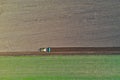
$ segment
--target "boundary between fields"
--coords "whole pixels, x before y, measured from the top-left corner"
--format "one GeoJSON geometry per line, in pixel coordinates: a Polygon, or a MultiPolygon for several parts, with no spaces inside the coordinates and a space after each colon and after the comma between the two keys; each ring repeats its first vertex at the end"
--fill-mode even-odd
{"type": "Polygon", "coordinates": [[[21,51],[17,52],[0,52],[0,56],[27,56],[32,55],[30,56],[34,55],[38,56],[36,55],[120,55],[120,47],[51,47],[51,52],[47,52],[33,51],[23,51],[19,52],[21,51]]]}

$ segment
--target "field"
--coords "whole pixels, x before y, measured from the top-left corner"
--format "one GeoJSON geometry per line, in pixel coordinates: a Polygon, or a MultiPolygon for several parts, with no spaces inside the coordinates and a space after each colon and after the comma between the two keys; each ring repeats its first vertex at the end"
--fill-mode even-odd
{"type": "Polygon", "coordinates": [[[61,55],[57,56],[53,55],[55,56],[5,56],[0,56],[0,80],[119,80],[120,78],[120,56],[118,55],[75,55],[71,56],[69,55],[63,56],[61,55]]]}
{"type": "Polygon", "coordinates": [[[8,51],[8,52],[15,51],[36,51],[41,47],[68,47],[66,46],[75,47],[105,47],[119,47],[120,45],[120,1],[118,0],[0,0],[0,50],[1,52],[8,51]]]}

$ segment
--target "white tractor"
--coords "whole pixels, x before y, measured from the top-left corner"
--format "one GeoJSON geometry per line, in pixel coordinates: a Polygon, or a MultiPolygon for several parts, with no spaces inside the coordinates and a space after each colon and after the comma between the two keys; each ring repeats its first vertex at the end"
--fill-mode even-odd
{"type": "Polygon", "coordinates": [[[40,48],[39,51],[42,52],[48,52],[48,54],[51,50],[51,48],[47,47],[49,48],[40,48]]]}

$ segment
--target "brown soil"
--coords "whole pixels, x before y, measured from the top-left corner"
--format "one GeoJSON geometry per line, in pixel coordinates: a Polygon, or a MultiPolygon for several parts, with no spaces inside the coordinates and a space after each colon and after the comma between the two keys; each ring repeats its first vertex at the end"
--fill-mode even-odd
{"type": "Polygon", "coordinates": [[[37,55],[35,56],[40,55],[119,55],[120,53],[120,47],[60,47],[56,48],[51,48],[51,52],[50,53],[46,52],[33,51],[29,52],[31,51],[25,52],[20,51],[22,52],[0,52],[0,56],[18,56],[33,55],[37,55]]]}

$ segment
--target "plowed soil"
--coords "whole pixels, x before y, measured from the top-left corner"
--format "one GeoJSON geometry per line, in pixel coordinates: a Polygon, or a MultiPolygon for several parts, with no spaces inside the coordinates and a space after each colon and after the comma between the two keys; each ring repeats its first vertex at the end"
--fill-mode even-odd
{"type": "Polygon", "coordinates": [[[52,48],[51,47],[51,52],[47,52],[33,51],[28,51],[24,52],[26,51],[22,52],[23,51],[19,52],[0,52],[0,56],[18,56],[33,55],[37,55],[35,56],[40,55],[119,55],[120,53],[120,47],[60,47],[54,48],[56,47],[52,48]]]}

